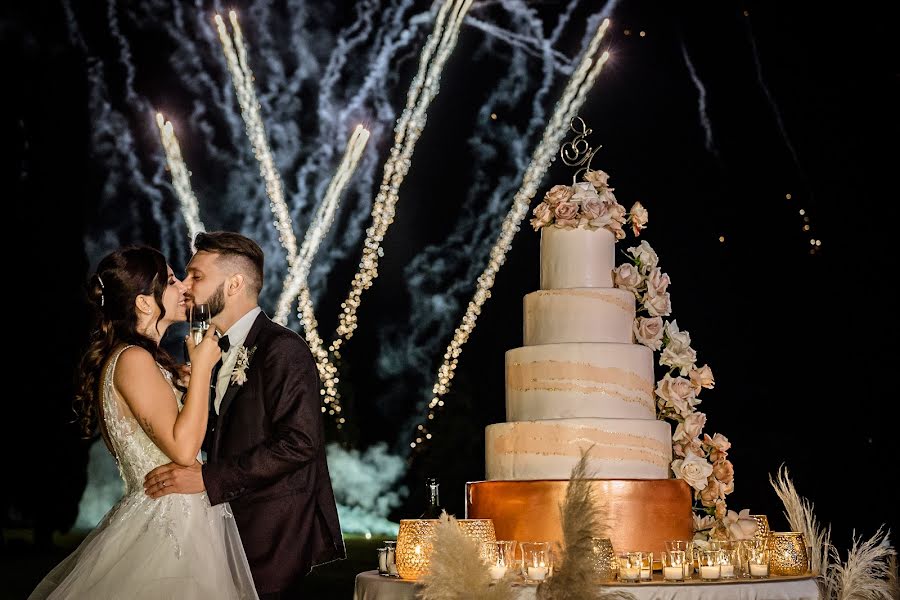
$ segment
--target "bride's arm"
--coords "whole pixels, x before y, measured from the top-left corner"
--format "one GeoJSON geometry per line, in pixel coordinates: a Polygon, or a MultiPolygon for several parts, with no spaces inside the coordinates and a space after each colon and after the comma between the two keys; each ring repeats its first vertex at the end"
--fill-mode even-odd
{"type": "Polygon", "coordinates": [[[184,396],[183,409],[179,412],[173,390],[149,352],[139,347],[132,347],[123,352],[115,369],[114,383],[121,396],[142,428],[163,453],[175,463],[184,466],[191,466],[195,461],[206,432],[208,413],[209,385],[213,366],[221,355],[212,332],[192,352],[192,374],[188,389],[184,396]]]}

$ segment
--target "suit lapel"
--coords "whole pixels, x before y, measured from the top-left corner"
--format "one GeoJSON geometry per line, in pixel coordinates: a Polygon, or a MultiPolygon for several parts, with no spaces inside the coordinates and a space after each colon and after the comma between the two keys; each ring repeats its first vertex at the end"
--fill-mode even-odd
{"type": "MultiPolygon", "coordinates": [[[[237,385],[231,382],[229,373],[229,384],[220,404],[219,416],[218,418],[221,423],[235,397],[247,382],[243,385],[237,385]]],[[[251,348],[255,345],[260,332],[268,321],[268,318],[264,312],[260,312],[250,330],[243,344],[244,347],[251,348]]],[[[248,370],[253,368],[253,361],[251,360],[248,370]]],[[[217,427],[217,436],[221,431],[222,427],[217,427]]]]}

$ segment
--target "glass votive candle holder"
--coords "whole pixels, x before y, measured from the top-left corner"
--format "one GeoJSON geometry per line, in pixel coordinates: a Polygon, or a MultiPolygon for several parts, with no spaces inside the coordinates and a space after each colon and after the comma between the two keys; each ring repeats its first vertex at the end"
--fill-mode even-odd
{"type": "Polygon", "coordinates": [[[502,579],[507,573],[512,571],[515,561],[515,557],[516,541],[501,540],[492,542],[482,542],[482,557],[487,565],[492,579],[496,581],[502,579]]]}
{"type": "Polygon", "coordinates": [[[623,552],[618,555],[618,577],[620,581],[633,582],[638,582],[641,578],[641,572],[643,564],[643,552],[623,552]]]}
{"type": "Polygon", "coordinates": [[[396,563],[396,540],[389,540],[384,541],[385,557],[386,574],[392,576],[399,576],[396,563]]]}
{"type": "Polygon", "coordinates": [[[618,568],[618,564],[617,557],[610,539],[606,538],[592,538],[592,565],[595,577],[600,581],[610,581],[615,579],[618,568]]]}
{"type": "Polygon", "coordinates": [[[553,566],[552,561],[551,542],[521,542],[522,562],[522,575],[526,582],[539,583],[552,575],[552,570],[553,566]]]}
{"type": "Polygon", "coordinates": [[[665,581],[684,581],[684,576],[685,552],[682,550],[668,550],[662,553],[662,563],[663,577],[665,581]]]}
{"type": "Polygon", "coordinates": [[[387,561],[386,563],[387,548],[383,547],[377,549],[378,561],[378,573],[382,575],[387,574],[387,561]]]}
{"type": "Polygon", "coordinates": [[[759,539],[746,540],[744,546],[746,552],[747,570],[747,574],[752,578],[767,578],[769,575],[769,554],[767,540],[759,539]]]}
{"type": "Polygon", "coordinates": [[[700,550],[698,553],[698,571],[702,580],[718,580],[721,576],[721,550],[700,550]]]}
{"type": "Polygon", "coordinates": [[[684,551],[683,574],[684,579],[690,579],[692,578],[694,562],[694,545],[692,540],[671,540],[665,542],[666,551],[684,551]]]}
{"type": "Polygon", "coordinates": [[[640,577],[641,581],[652,581],[653,561],[654,557],[653,552],[647,551],[641,551],[641,572],[640,577]]]}
{"type": "Polygon", "coordinates": [[[740,544],[736,542],[727,541],[729,542],[722,542],[718,544],[720,553],[720,577],[723,579],[734,579],[740,575],[740,544]]]}

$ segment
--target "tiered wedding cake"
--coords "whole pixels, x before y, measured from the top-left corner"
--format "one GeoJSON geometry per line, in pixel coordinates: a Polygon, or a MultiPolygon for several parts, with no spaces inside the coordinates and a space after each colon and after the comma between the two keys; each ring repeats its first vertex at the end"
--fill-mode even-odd
{"type": "Polygon", "coordinates": [[[672,432],[669,424],[656,418],[653,350],[633,342],[634,294],[613,287],[616,236],[606,227],[595,228],[546,226],[541,229],[541,289],[524,297],[524,346],[506,352],[506,412],[508,421],[486,427],[486,475],[488,480],[467,485],[467,517],[493,518],[498,538],[525,541],[560,540],[559,508],[572,468],[589,447],[588,472],[596,495],[610,519],[610,534],[615,550],[662,550],[664,540],[692,538],[691,489],[684,481],[671,478],[672,432]]]}

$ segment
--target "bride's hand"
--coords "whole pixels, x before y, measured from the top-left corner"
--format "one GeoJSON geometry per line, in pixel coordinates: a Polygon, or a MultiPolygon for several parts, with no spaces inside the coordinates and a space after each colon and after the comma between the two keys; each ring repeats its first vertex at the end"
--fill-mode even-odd
{"type": "Polygon", "coordinates": [[[221,357],[221,350],[218,344],[215,327],[209,327],[200,343],[195,345],[190,334],[186,338],[186,343],[190,362],[193,369],[201,365],[207,366],[211,369],[221,357]]]}
{"type": "Polygon", "coordinates": [[[185,389],[189,386],[191,373],[191,368],[190,364],[183,364],[177,366],[177,370],[178,378],[177,383],[185,389]]]}

